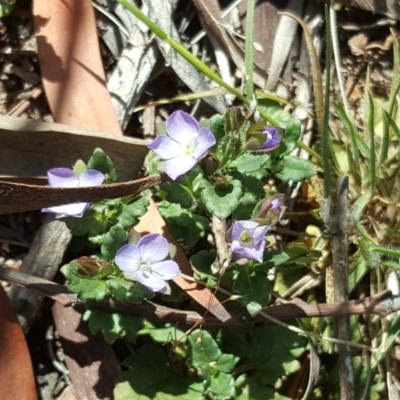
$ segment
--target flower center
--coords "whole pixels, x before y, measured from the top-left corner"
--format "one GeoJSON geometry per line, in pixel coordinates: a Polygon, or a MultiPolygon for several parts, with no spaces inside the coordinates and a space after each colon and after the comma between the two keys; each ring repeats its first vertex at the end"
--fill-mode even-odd
{"type": "Polygon", "coordinates": [[[151,265],[150,265],[146,262],[142,261],[139,266],[139,269],[145,272],[151,272],[151,265]]]}
{"type": "Polygon", "coordinates": [[[249,235],[249,234],[247,230],[243,230],[240,235],[239,240],[242,245],[247,245],[252,243],[253,241],[253,237],[249,235]]]}
{"type": "Polygon", "coordinates": [[[184,153],[185,155],[189,156],[193,156],[194,152],[195,146],[194,144],[188,144],[185,146],[184,153]]]}

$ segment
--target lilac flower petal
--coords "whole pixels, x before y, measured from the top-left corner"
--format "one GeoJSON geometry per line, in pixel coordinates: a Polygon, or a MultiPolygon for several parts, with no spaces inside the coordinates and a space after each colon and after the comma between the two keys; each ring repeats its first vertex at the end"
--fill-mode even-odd
{"type": "Polygon", "coordinates": [[[181,155],[181,156],[175,158],[170,160],[165,161],[163,167],[164,172],[173,180],[175,180],[179,177],[187,172],[193,168],[197,162],[197,160],[190,156],[181,155]]]}
{"type": "Polygon", "coordinates": [[[265,133],[266,135],[266,139],[265,143],[257,150],[267,150],[275,147],[279,145],[280,141],[277,128],[273,127],[268,127],[261,130],[261,133],[265,133]]]}
{"type": "Polygon", "coordinates": [[[156,263],[152,264],[152,271],[155,276],[160,278],[164,280],[169,280],[175,278],[180,272],[178,264],[174,261],[170,260],[165,260],[167,261],[163,261],[156,263]]]}
{"type": "Polygon", "coordinates": [[[264,241],[265,236],[268,231],[269,231],[270,227],[266,225],[265,226],[261,226],[256,228],[252,235],[254,239],[254,247],[259,247],[262,241],[264,241]]]}
{"type": "Polygon", "coordinates": [[[155,152],[158,157],[162,160],[168,160],[177,157],[183,153],[184,149],[181,144],[176,142],[170,138],[166,136],[157,136],[152,142],[151,144],[147,146],[147,147],[155,152]]]}
{"type": "Polygon", "coordinates": [[[271,209],[280,210],[282,206],[282,204],[280,200],[279,199],[275,199],[271,201],[270,209],[271,207],[271,209]]]}
{"type": "Polygon", "coordinates": [[[238,241],[233,241],[231,245],[231,247],[232,253],[241,255],[245,258],[254,260],[260,262],[262,262],[265,245],[265,241],[263,246],[261,247],[256,249],[254,248],[241,246],[243,245],[238,241]]]}
{"type": "Polygon", "coordinates": [[[90,205],[87,203],[72,203],[74,204],[69,204],[60,206],[56,206],[47,208],[44,208],[40,211],[45,212],[51,212],[57,214],[56,218],[67,216],[72,216],[77,218],[82,217],[84,213],[90,205]]]}
{"type": "Polygon", "coordinates": [[[79,179],[79,185],[80,187],[93,186],[98,186],[102,185],[105,179],[105,177],[102,173],[98,171],[93,169],[90,169],[83,172],[79,179]]]}
{"type": "Polygon", "coordinates": [[[196,143],[193,156],[198,160],[205,156],[210,148],[216,143],[216,140],[214,136],[209,129],[208,129],[204,127],[200,128],[198,137],[196,143]]]}
{"type": "Polygon", "coordinates": [[[171,114],[166,121],[166,129],[167,135],[177,142],[180,143],[185,143],[194,139],[198,135],[199,125],[196,119],[189,114],[185,112],[178,110],[171,114]]]}
{"type": "Polygon", "coordinates": [[[232,239],[235,240],[239,240],[240,236],[244,229],[245,230],[252,230],[259,226],[258,222],[252,221],[236,221],[233,226],[232,229],[232,239]]]}
{"type": "Polygon", "coordinates": [[[138,271],[135,271],[134,275],[137,281],[151,290],[155,292],[157,292],[161,291],[166,287],[166,283],[162,279],[158,278],[152,274],[141,270],[136,270],[138,271]]]}
{"type": "Polygon", "coordinates": [[[50,169],[47,173],[49,186],[54,187],[78,187],[79,182],[78,178],[75,173],[75,172],[70,169],[66,168],[53,168],[55,169],[50,169]]]}
{"type": "Polygon", "coordinates": [[[128,244],[119,249],[115,257],[115,262],[118,267],[123,271],[130,272],[135,272],[139,269],[141,260],[140,256],[140,252],[138,246],[132,244],[128,244]]]}
{"type": "Polygon", "coordinates": [[[169,247],[168,242],[162,235],[158,234],[148,234],[140,239],[137,245],[139,249],[140,253],[141,260],[146,262],[150,264],[164,260],[168,256],[169,252],[169,247]]]}

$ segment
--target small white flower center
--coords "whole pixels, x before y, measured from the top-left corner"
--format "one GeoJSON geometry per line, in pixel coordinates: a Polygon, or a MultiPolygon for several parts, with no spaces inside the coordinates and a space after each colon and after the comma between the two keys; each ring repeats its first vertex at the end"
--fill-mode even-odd
{"type": "Polygon", "coordinates": [[[150,265],[146,262],[142,261],[139,266],[139,269],[145,272],[151,272],[151,265],[150,265]]]}
{"type": "Polygon", "coordinates": [[[240,235],[239,240],[242,245],[251,245],[253,242],[253,237],[250,236],[247,230],[243,230],[240,235]]]}
{"type": "Polygon", "coordinates": [[[184,153],[185,155],[189,156],[193,156],[194,152],[195,146],[194,144],[188,144],[185,146],[184,153]]]}

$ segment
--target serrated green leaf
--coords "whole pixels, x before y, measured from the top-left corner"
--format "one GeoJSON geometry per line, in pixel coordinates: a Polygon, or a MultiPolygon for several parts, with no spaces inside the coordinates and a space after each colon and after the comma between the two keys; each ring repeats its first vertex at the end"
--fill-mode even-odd
{"type": "Polygon", "coordinates": [[[139,316],[123,313],[114,312],[96,309],[87,309],[83,316],[83,320],[88,322],[89,329],[92,334],[95,334],[101,332],[108,343],[113,343],[116,339],[123,338],[133,343],[136,341],[136,337],[138,332],[143,325],[143,318],[139,316]]]}
{"type": "Polygon", "coordinates": [[[240,296],[239,303],[246,305],[248,311],[252,313],[251,315],[254,316],[260,311],[263,306],[267,304],[270,298],[270,294],[272,289],[272,285],[263,271],[257,270],[252,270],[249,268],[241,268],[235,278],[233,289],[234,293],[240,296]]]}
{"type": "Polygon", "coordinates": [[[115,169],[112,161],[102,149],[96,148],[93,153],[87,164],[87,169],[94,169],[104,174],[106,178],[106,183],[111,183],[115,182],[117,178],[115,169]]]}
{"type": "Polygon", "coordinates": [[[105,281],[97,277],[89,276],[84,273],[80,271],[78,267],[72,263],[64,265],[61,269],[61,271],[68,280],[67,288],[77,294],[80,299],[86,301],[101,301],[109,294],[109,290],[107,285],[105,281]]]}
{"type": "Polygon", "coordinates": [[[162,344],[168,343],[174,341],[184,336],[185,332],[177,328],[176,326],[169,323],[158,323],[156,324],[149,321],[145,320],[144,326],[138,333],[138,335],[148,335],[156,342],[162,344]]]}
{"type": "Polygon", "coordinates": [[[113,260],[117,252],[127,241],[127,235],[125,230],[119,225],[115,225],[110,229],[104,237],[103,242],[101,246],[101,253],[104,258],[108,260],[113,260]]]}
{"type": "Polygon", "coordinates": [[[160,191],[165,192],[164,199],[170,203],[179,203],[182,207],[187,209],[191,207],[193,202],[193,196],[188,188],[175,181],[169,181],[171,182],[166,182],[160,185],[159,188],[160,191]]]}
{"type": "Polygon", "coordinates": [[[233,371],[234,367],[239,360],[239,358],[231,354],[221,354],[217,361],[217,369],[222,372],[229,374],[233,371]]]}
{"type": "Polygon", "coordinates": [[[185,242],[190,246],[194,246],[200,238],[205,236],[205,232],[209,227],[209,220],[186,209],[182,208],[180,204],[172,204],[164,201],[159,205],[159,210],[162,216],[167,220],[169,229],[175,237],[184,239],[185,242]]]}
{"type": "Polygon", "coordinates": [[[134,226],[138,223],[140,217],[141,217],[145,214],[150,203],[151,194],[151,190],[146,190],[141,193],[140,197],[135,200],[131,203],[123,205],[121,214],[117,218],[118,223],[124,228],[126,229],[130,228],[134,226]]]}
{"type": "Polygon", "coordinates": [[[280,179],[285,182],[291,181],[295,182],[299,182],[309,178],[315,175],[316,171],[311,163],[305,160],[296,157],[290,156],[285,156],[282,161],[282,165],[275,172],[276,177],[280,179]]]}
{"type": "Polygon", "coordinates": [[[212,265],[216,258],[216,254],[214,250],[209,252],[207,251],[203,250],[190,258],[190,261],[193,266],[194,270],[194,278],[198,281],[206,282],[206,286],[211,288],[217,285],[218,277],[212,273],[211,269],[211,265],[212,265]]]}
{"type": "Polygon", "coordinates": [[[245,152],[234,160],[227,164],[226,167],[235,169],[241,173],[245,174],[257,171],[263,167],[266,164],[270,157],[269,154],[257,154],[245,152]]]}
{"type": "Polygon", "coordinates": [[[66,225],[70,229],[73,236],[84,236],[88,234],[91,237],[97,236],[102,234],[106,232],[107,228],[107,224],[101,220],[101,216],[94,211],[95,210],[90,209],[84,214],[82,218],[78,218],[70,217],[65,219],[66,225]]]}
{"type": "Polygon", "coordinates": [[[300,368],[300,364],[295,359],[303,353],[307,344],[307,340],[293,332],[283,327],[276,325],[270,325],[254,329],[250,348],[248,354],[248,358],[253,365],[256,365],[258,375],[262,384],[269,384],[274,385],[280,376],[294,372],[300,368]]]}
{"type": "Polygon", "coordinates": [[[224,116],[216,114],[210,120],[210,129],[217,141],[219,140],[226,135],[225,128],[225,120],[224,116]]]}
{"type": "MultiPolygon", "coordinates": [[[[140,304],[146,300],[153,298],[156,294],[148,289],[140,283],[136,282],[130,282],[131,286],[129,290],[125,290],[126,284],[122,283],[120,286],[117,282],[117,279],[107,280],[107,285],[109,285],[110,295],[119,301],[127,303],[140,304]],[[113,283],[110,285],[110,281],[113,283]]],[[[126,279],[119,278],[127,283],[126,279]]]]}
{"type": "MultiPolygon", "coordinates": [[[[260,380],[257,376],[244,374],[238,377],[236,381],[236,386],[239,393],[235,399],[236,400],[276,400],[273,387],[261,384],[260,380]]],[[[289,397],[285,399],[290,400],[289,397]]],[[[283,400],[284,396],[280,399],[283,400]]]]}
{"type": "Polygon", "coordinates": [[[16,0],[14,1],[9,1],[8,3],[4,2],[0,3],[0,18],[2,18],[9,15],[13,10],[16,3],[16,0]]]}
{"type": "Polygon", "coordinates": [[[164,348],[151,343],[145,345],[140,348],[137,355],[133,355],[123,361],[124,365],[128,366],[129,370],[122,373],[121,382],[117,384],[114,390],[114,399],[117,400],[188,400],[203,400],[203,395],[202,384],[194,379],[187,378],[178,374],[173,375],[169,367],[169,361],[166,355],[164,348]]]}
{"type": "Polygon", "coordinates": [[[206,388],[205,393],[213,400],[223,400],[234,399],[236,392],[235,383],[234,379],[232,375],[221,372],[217,374],[212,376],[210,383],[210,385],[206,388]]]}
{"type": "Polygon", "coordinates": [[[217,344],[210,334],[206,331],[200,330],[196,330],[189,335],[188,339],[190,346],[190,353],[189,357],[193,366],[201,371],[206,374],[207,374],[211,363],[216,363],[218,359],[222,353],[217,344]]]}
{"type": "Polygon", "coordinates": [[[201,196],[205,206],[209,213],[214,214],[221,220],[226,219],[235,210],[239,203],[242,192],[242,185],[240,181],[233,179],[228,183],[223,185],[219,185],[215,187],[210,183],[205,181],[201,196]]]}
{"type": "Polygon", "coordinates": [[[290,259],[289,255],[284,252],[276,250],[273,250],[266,253],[265,254],[263,263],[257,265],[257,269],[264,271],[268,271],[269,269],[274,267],[278,267],[290,260],[290,259]]]}

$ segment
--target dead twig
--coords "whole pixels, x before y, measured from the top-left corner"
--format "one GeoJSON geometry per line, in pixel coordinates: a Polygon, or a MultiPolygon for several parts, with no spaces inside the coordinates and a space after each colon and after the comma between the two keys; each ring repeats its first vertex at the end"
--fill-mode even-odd
{"type": "MultiPolygon", "coordinates": [[[[169,308],[149,301],[139,304],[122,303],[110,298],[105,299],[101,302],[84,302],[79,300],[76,294],[71,292],[64,286],[45,279],[40,278],[9,268],[0,268],[0,280],[22,287],[53,299],[65,307],[81,305],[88,307],[99,308],[141,315],[150,319],[187,325],[191,325],[202,321],[203,326],[234,326],[257,322],[266,322],[264,317],[260,316],[252,318],[245,312],[232,314],[232,318],[225,322],[208,313],[205,317],[195,311],[188,311],[169,308]]],[[[295,299],[283,305],[267,307],[262,310],[264,314],[280,320],[287,320],[299,318],[320,317],[342,317],[351,315],[374,314],[384,317],[400,309],[400,296],[392,296],[391,291],[386,291],[364,299],[332,303],[308,304],[299,299],[295,299]]]]}

